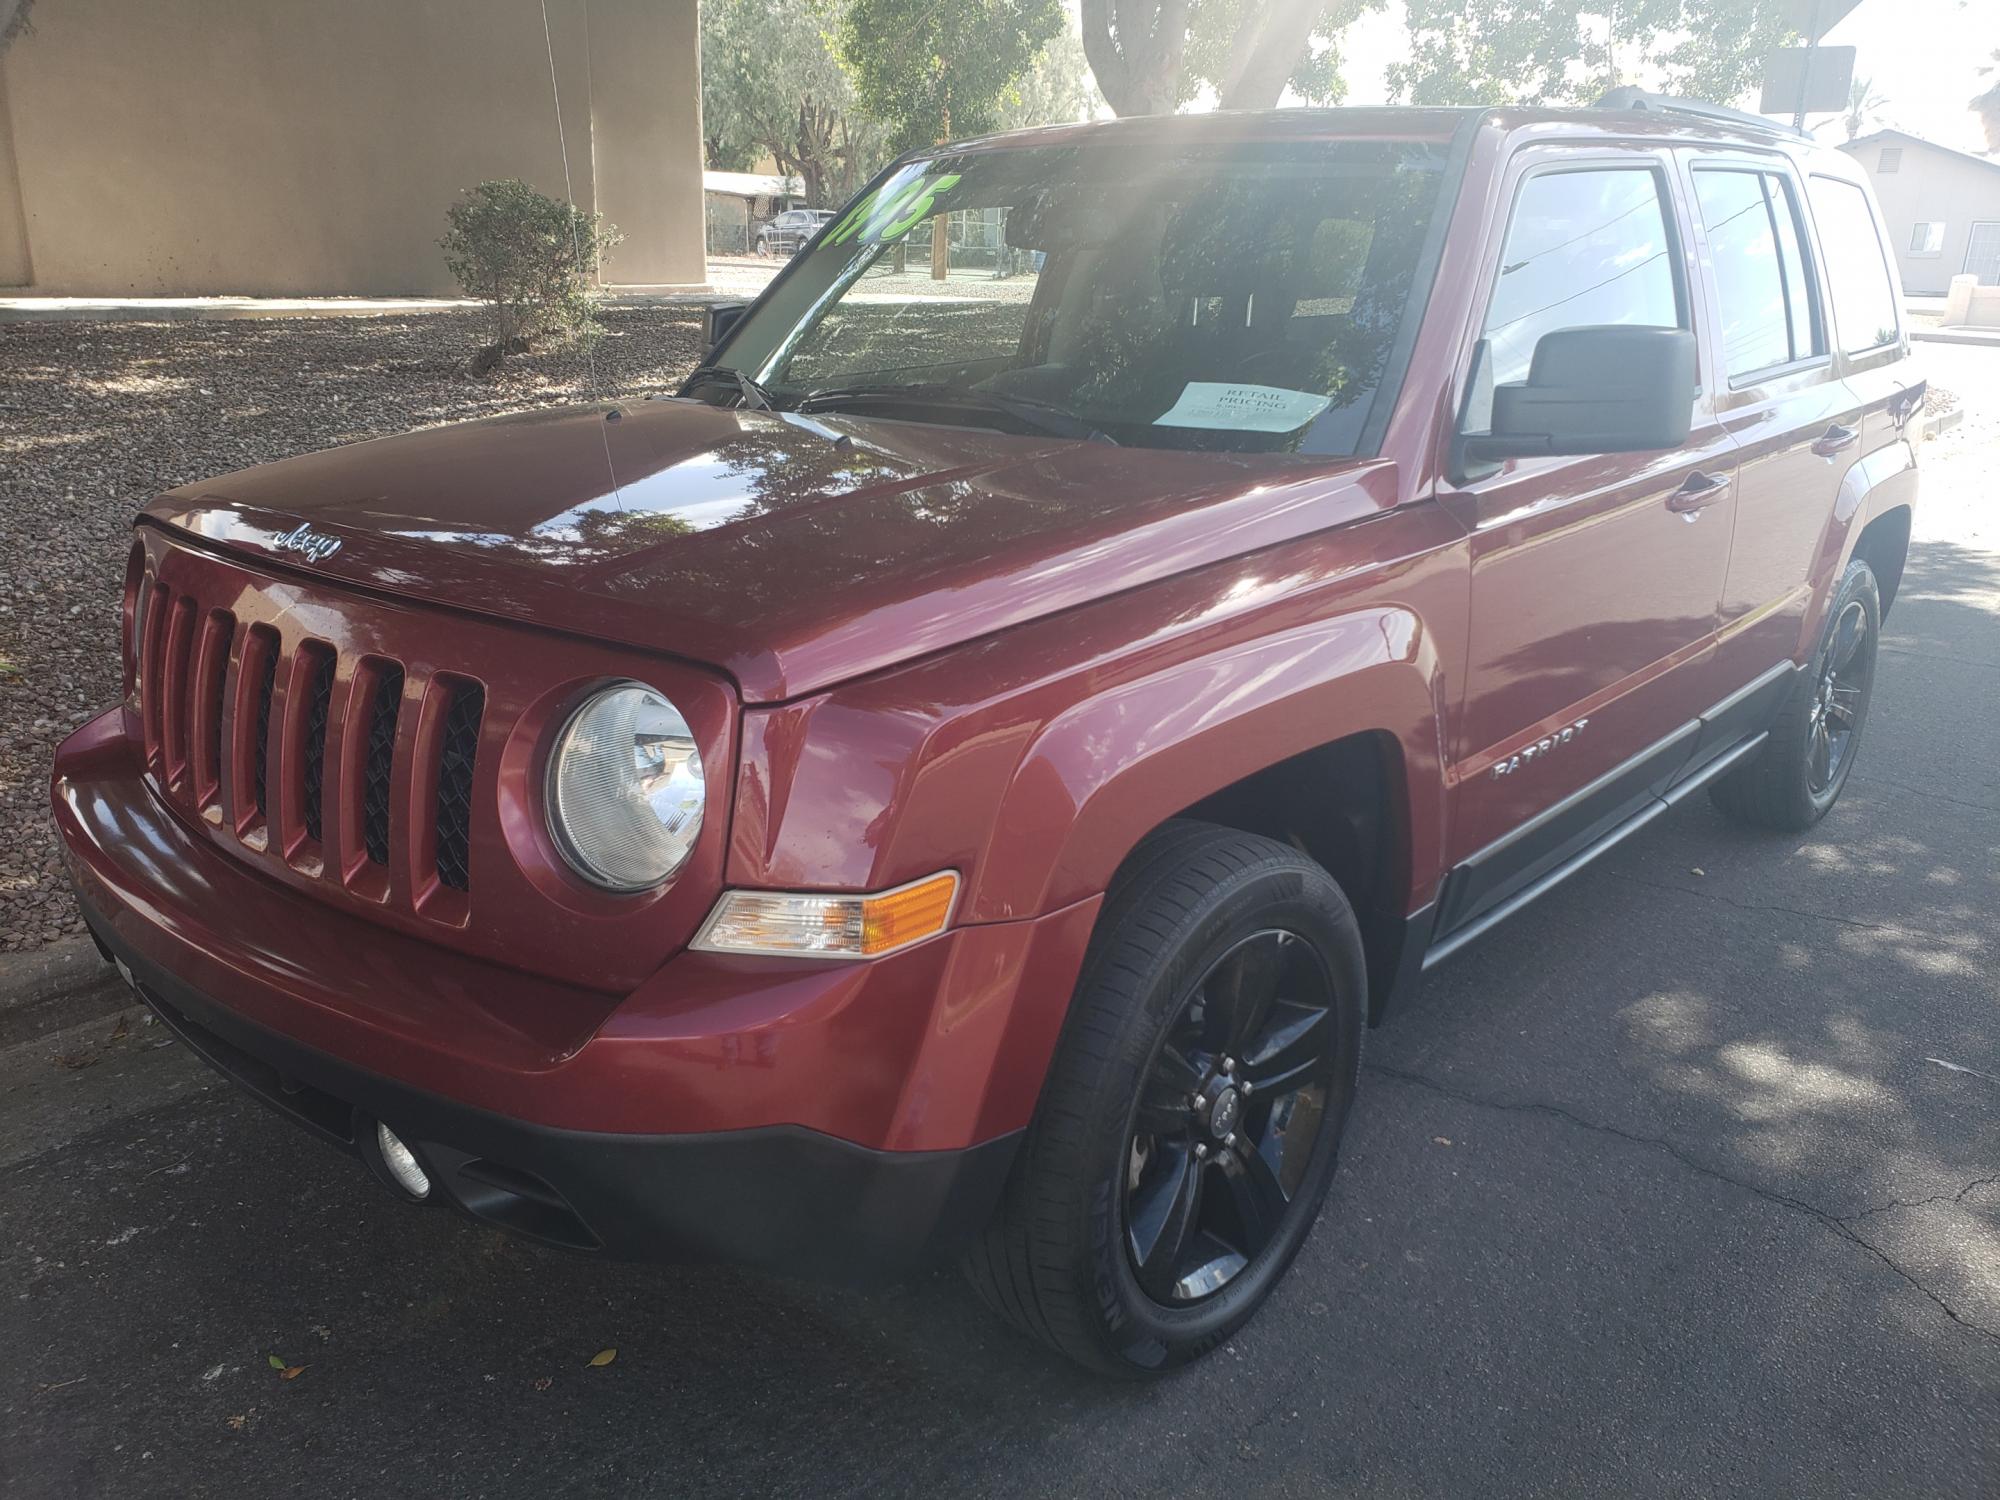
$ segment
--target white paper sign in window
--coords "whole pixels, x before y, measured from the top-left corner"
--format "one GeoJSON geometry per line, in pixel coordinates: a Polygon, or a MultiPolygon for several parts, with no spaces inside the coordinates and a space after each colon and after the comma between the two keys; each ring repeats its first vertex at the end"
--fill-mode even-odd
{"type": "Polygon", "coordinates": [[[1313,420],[1332,403],[1328,395],[1259,385],[1210,382],[1189,382],[1172,408],[1155,419],[1154,425],[1208,429],[1285,433],[1294,431],[1313,420]]]}

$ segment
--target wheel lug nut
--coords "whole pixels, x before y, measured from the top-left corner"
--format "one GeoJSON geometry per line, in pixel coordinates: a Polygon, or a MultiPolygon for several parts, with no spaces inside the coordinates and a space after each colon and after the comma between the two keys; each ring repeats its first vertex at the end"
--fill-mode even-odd
{"type": "Polygon", "coordinates": [[[1250,1096],[1253,1092],[1253,1085],[1249,1080],[1244,1080],[1237,1086],[1240,1093],[1245,1096],[1250,1096]]]}
{"type": "Polygon", "coordinates": [[[1228,1147],[1235,1148],[1238,1142],[1238,1138],[1236,1134],[1232,1132],[1224,1137],[1223,1144],[1228,1147]]]}
{"type": "Polygon", "coordinates": [[[1224,1057],[1221,1061],[1221,1071],[1225,1073],[1233,1072],[1236,1066],[1236,1060],[1229,1057],[1224,1057]]]}
{"type": "Polygon", "coordinates": [[[1209,1154],[1209,1148],[1206,1143],[1197,1143],[1195,1147],[1195,1154],[1196,1158],[1205,1160],[1209,1154]]]}

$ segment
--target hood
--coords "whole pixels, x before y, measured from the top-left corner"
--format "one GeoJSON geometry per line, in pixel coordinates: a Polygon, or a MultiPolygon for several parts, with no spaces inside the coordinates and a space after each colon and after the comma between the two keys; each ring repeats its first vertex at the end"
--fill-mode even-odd
{"type": "Polygon", "coordinates": [[[168,492],[147,515],[224,548],[340,582],[688,658],[728,672],[749,702],[776,702],[1131,587],[1377,511],[1396,502],[1391,463],[1149,450],[901,422],[738,410],[673,399],[537,411],[411,433],[274,463],[168,492]]]}

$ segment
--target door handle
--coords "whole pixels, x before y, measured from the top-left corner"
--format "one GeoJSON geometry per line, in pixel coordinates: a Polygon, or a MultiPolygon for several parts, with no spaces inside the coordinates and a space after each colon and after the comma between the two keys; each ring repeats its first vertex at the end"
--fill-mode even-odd
{"type": "Polygon", "coordinates": [[[1860,435],[1858,429],[1835,423],[1830,426],[1812,445],[1812,452],[1818,456],[1830,458],[1858,442],[1860,435]]]}
{"type": "Polygon", "coordinates": [[[1697,470],[1690,474],[1666,501],[1667,509],[1693,522],[1701,511],[1726,497],[1731,488],[1732,480],[1728,474],[1710,474],[1697,470]]]}

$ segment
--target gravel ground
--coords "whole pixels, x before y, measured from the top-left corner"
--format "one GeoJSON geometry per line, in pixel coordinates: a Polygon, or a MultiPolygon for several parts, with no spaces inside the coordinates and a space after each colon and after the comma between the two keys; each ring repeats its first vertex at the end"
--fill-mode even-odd
{"type": "Polygon", "coordinates": [[[292,319],[201,323],[33,323],[0,325],[0,731],[0,951],[24,950],[81,931],[46,815],[46,778],[54,746],[62,735],[119,694],[117,613],[132,514],[157,492],[188,481],[337,444],[519,408],[667,388],[684,376],[698,353],[698,313],[685,308],[606,311],[606,332],[588,356],[574,348],[527,356],[480,380],[463,374],[465,359],[483,340],[475,314],[435,313],[399,318],[292,319]]]}

